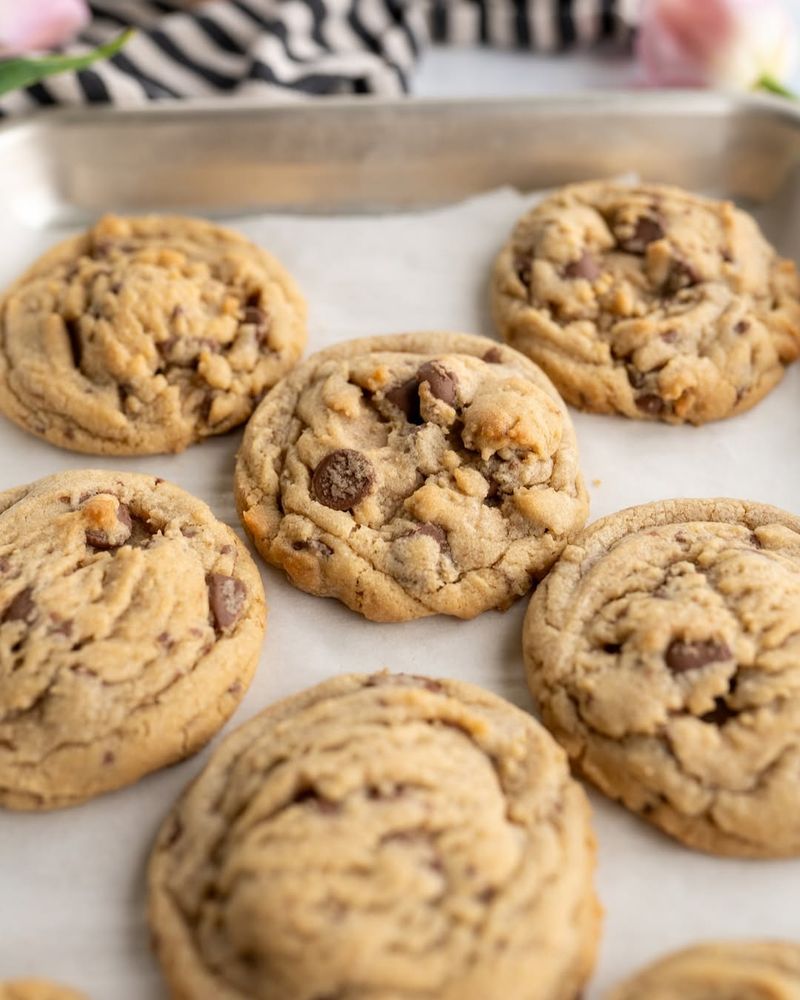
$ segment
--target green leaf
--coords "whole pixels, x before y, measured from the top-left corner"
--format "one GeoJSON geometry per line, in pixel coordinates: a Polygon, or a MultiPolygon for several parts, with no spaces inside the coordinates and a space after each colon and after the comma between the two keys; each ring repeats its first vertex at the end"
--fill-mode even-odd
{"type": "Polygon", "coordinates": [[[27,87],[46,77],[66,71],[84,69],[99,60],[109,58],[118,52],[130,39],[134,33],[134,29],[128,29],[116,38],[87,54],[74,56],[64,55],[53,55],[35,59],[23,58],[16,58],[0,61],[0,95],[16,89],[27,87]]]}
{"type": "Polygon", "coordinates": [[[783,85],[776,79],[768,74],[764,74],[755,82],[753,90],[762,90],[770,93],[789,98],[794,100],[798,100],[798,95],[783,85]]]}

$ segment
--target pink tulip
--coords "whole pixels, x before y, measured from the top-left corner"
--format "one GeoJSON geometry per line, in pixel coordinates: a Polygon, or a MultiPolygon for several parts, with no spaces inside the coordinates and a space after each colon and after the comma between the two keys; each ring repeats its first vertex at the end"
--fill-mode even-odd
{"type": "Polygon", "coordinates": [[[666,86],[709,86],[738,89],[750,89],[764,76],[784,82],[794,68],[797,52],[797,26],[783,3],[778,0],[641,0],[637,52],[646,84],[666,86]]]}
{"type": "Polygon", "coordinates": [[[29,52],[49,49],[67,42],[89,21],[89,11],[85,0],[0,0],[0,57],[4,57],[29,52]]]}

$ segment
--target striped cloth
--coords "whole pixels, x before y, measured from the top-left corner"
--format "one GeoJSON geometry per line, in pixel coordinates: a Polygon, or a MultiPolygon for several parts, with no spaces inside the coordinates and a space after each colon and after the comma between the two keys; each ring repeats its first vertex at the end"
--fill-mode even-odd
{"type": "Polygon", "coordinates": [[[628,33],[618,12],[626,0],[206,0],[99,0],[90,4],[93,20],[69,51],[80,52],[113,38],[123,27],[134,26],[139,31],[125,49],[107,62],[77,73],[67,73],[5,97],[0,103],[0,113],[17,113],[55,104],[104,103],[132,106],[159,99],[228,95],[259,100],[289,99],[314,95],[368,94],[394,96],[408,91],[410,75],[422,48],[430,42],[442,44],[478,44],[550,51],[603,41],[623,43],[628,33]]]}

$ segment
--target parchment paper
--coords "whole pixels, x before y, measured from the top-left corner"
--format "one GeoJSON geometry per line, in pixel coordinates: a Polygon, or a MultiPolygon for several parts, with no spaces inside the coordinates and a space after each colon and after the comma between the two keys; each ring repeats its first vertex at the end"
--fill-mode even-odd
{"type": "MultiPolygon", "coordinates": [[[[26,974],[46,975],[84,989],[95,1000],[146,1000],[164,997],[144,922],[144,867],[151,839],[172,801],[206,761],[209,751],[119,792],[70,810],[42,815],[0,814],[0,978],[26,974]]],[[[355,336],[422,329],[460,330],[492,335],[485,294],[490,263],[512,223],[533,198],[501,189],[453,207],[414,215],[331,219],[268,217],[231,220],[232,224],[277,254],[297,277],[310,302],[310,351],[355,336]]],[[[600,851],[598,883],[606,914],[600,961],[588,997],[595,998],[620,977],[661,952],[705,937],[800,936],[800,861],[744,862],[717,859],[685,850],[598,795],[592,794],[600,851]]],[[[372,625],[334,601],[309,597],[290,587],[276,570],[263,569],[271,617],[258,675],[228,730],[277,699],[339,672],[368,671],[381,667],[457,677],[481,684],[530,710],[521,664],[520,635],[525,599],[505,614],[488,613],[469,623],[439,617],[402,625],[372,625]]],[[[675,427],[574,413],[594,518],[632,504],[665,497],[723,495],[767,501],[800,513],[800,369],[797,365],[769,397],[748,414],[703,428],[675,427]]],[[[213,439],[178,456],[132,459],[96,458],[60,451],[0,420],[0,489],[63,469],[99,467],[146,471],[170,479],[207,501],[219,517],[239,529],[230,485],[240,433],[213,439]]],[[[63,233],[10,230],[5,222],[0,278],[4,283],[63,233]]],[[[768,231],[785,253],[793,250],[786,213],[772,211],[768,231]]]]}

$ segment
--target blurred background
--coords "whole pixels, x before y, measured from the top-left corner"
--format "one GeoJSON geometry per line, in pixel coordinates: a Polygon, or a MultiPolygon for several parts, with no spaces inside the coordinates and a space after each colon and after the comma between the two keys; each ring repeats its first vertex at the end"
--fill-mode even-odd
{"type": "Polygon", "coordinates": [[[515,95],[573,90],[657,86],[711,87],[738,90],[762,89],[789,95],[800,86],[798,43],[800,0],[170,0],[0,0],[0,114],[21,114],[61,104],[109,103],[124,107],[152,101],[217,97],[266,103],[345,94],[445,96],[515,95]]]}

